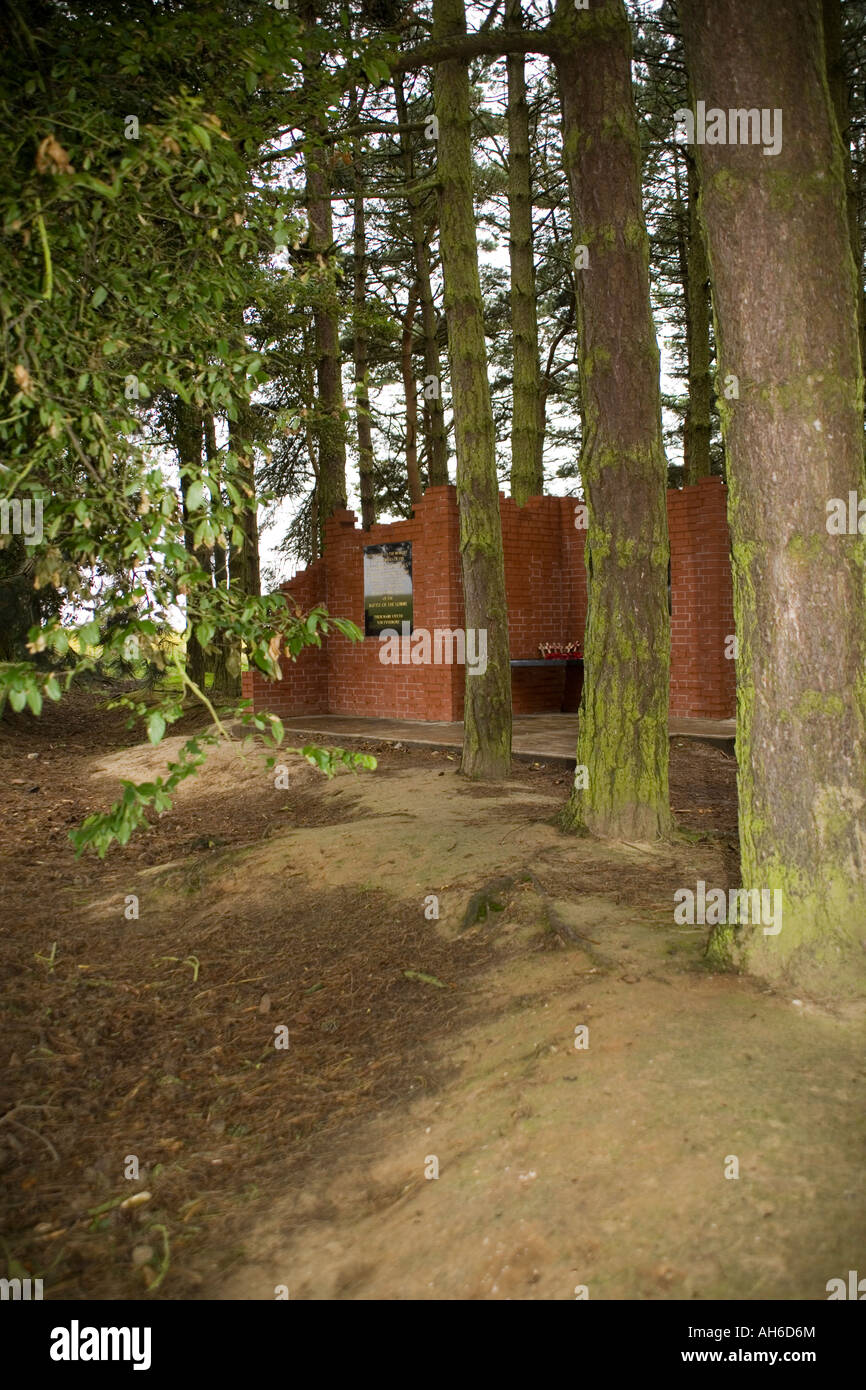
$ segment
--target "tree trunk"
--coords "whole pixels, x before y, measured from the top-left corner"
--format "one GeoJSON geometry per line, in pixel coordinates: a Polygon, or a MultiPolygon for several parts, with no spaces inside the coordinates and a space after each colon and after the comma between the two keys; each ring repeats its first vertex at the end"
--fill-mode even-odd
{"type": "MultiPolygon", "coordinates": [[[[524,505],[530,496],[543,494],[543,474],[538,467],[540,450],[538,441],[540,382],[533,237],[528,113],[523,55],[515,54],[506,58],[508,90],[507,118],[509,149],[508,169],[509,237],[513,347],[513,392],[511,446],[511,495],[518,505],[524,505]]],[[[506,0],[506,28],[522,29],[521,0],[506,0]]]]}
{"type": "MultiPolygon", "coordinates": [[[[437,321],[431,281],[429,249],[421,199],[411,193],[407,200],[410,222],[418,297],[421,309],[424,350],[425,403],[424,412],[427,431],[427,464],[429,486],[448,485],[447,438],[442,399],[440,362],[437,335],[437,321]]],[[[408,118],[402,79],[398,75],[393,82],[397,118],[401,126],[407,124],[408,118]]],[[[415,177],[410,134],[402,131],[400,137],[407,183],[415,177]]]]}
{"type": "MultiPolygon", "coordinates": [[[[194,531],[187,505],[187,495],[194,477],[189,475],[189,469],[196,476],[201,473],[203,423],[201,411],[194,406],[188,405],[177,397],[175,409],[176,420],[175,441],[180,469],[180,484],[185,547],[205,572],[210,572],[212,565],[212,556],[207,547],[196,547],[193,539],[194,531]]],[[[200,689],[204,689],[206,668],[205,653],[194,631],[193,616],[188,613],[186,639],[186,674],[200,689]]]]}
{"type": "Polygon", "coordinates": [[[843,43],[842,9],[841,0],[823,0],[822,6],[827,74],[830,93],[844,149],[844,161],[848,225],[857,277],[858,333],[862,363],[866,364],[866,296],[864,292],[858,192],[852,169],[850,141],[851,115],[843,43]]]}
{"type": "MultiPolygon", "coordinates": [[[[214,638],[213,681],[212,689],[215,693],[234,698],[241,696],[240,647],[238,640],[225,632],[218,632],[214,638]]],[[[205,453],[211,477],[218,478],[219,461],[214,416],[208,412],[204,420],[205,453]]],[[[227,589],[231,586],[227,549],[218,542],[214,548],[214,577],[216,586],[227,589]]]]}
{"type": "MultiPolygon", "coordinates": [[[[41,613],[38,593],[33,586],[35,563],[33,551],[26,547],[24,538],[21,534],[11,536],[0,554],[0,662],[10,662],[26,658],[27,652],[27,636],[30,628],[40,624],[41,613]]],[[[11,708],[7,702],[0,705],[0,717],[11,716],[11,708]]]]}
{"type": "MultiPolygon", "coordinates": [[[[319,481],[318,514],[323,545],[325,523],[335,509],[346,504],[346,448],[344,419],[345,409],[342,386],[342,363],[339,340],[340,305],[333,271],[326,266],[322,268],[313,261],[311,273],[316,276],[317,284],[313,311],[318,395],[315,426],[318,444],[319,481]]],[[[306,109],[309,113],[306,128],[311,139],[305,153],[305,204],[309,223],[308,250],[327,257],[333,246],[333,223],[327,147],[322,140],[326,126],[324,114],[319,110],[320,96],[310,63],[305,61],[303,88],[306,109]]],[[[308,30],[319,24],[314,6],[304,4],[303,17],[308,30]]]]}
{"type": "Polygon", "coordinates": [[[536,475],[540,482],[542,494],[544,483],[544,446],[546,431],[546,407],[550,384],[549,378],[540,378],[537,405],[536,444],[536,475]]]}
{"type": "Polygon", "coordinates": [[[688,405],[684,423],[684,480],[687,485],[696,484],[701,478],[710,476],[711,413],[713,394],[711,367],[709,275],[704,238],[698,213],[698,178],[693,159],[687,156],[688,237],[687,242],[687,267],[685,288],[686,310],[686,336],[688,367],[688,405]]]}
{"type": "Polygon", "coordinates": [[[417,300],[414,287],[410,294],[403,325],[401,345],[401,363],[405,400],[406,426],[406,468],[411,503],[415,504],[421,501],[422,491],[418,460],[417,437],[417,387],[414,374],[413,357],[415,315],[417,300]]]}
{"type": "Polygon", "coordinates": [[[302,331],[303,348],[301,361],[303,376],[303,396],[305,403],[303,414],[304,440],[313,480],[309,506],[309,552],[308,563],[313,563],[320,555],[320,539],[321,533],[318,508],[319,490],[318,481],[319,475],[316,437],[312,422],[312,413],[315,394],[313,361],[309,346],[309,333],[305,327],[302,331]]]}
{"type": "Polygon", "coordinates": [[[737,745],[742,883],[748,888],[781,891],[781,930],[728,926],[715,933],[711,951],[766,977],[833,999],[866,994],[866,564],[860,536],[828,533],[829,502],[863,492],[863,391],[858,338],[857,285],[847,215],[843,151],[824,73],[821,0],[682,0],[681,12],[692,91],[726,109],[744,105],[784,111],[782,149],[771,157],[753,144],[700,144],[701,206],[712,272],[720,378],[729,385],[721,404],[728,465],[737,642],[737,745]]]}
{"type": "Polygon", "coordinates": [[[572,196],[575,244],[588,248],[588,265],[575,256],[579,357],[584,427],[580,469],[588,506],[587,560],[588,610],[585,640],[585,679],[579,722],[577,764],[586,767],[588,786],[574,789],[564,814],[564,824],[602,837],[647,841],[669,833],[668,764],[669,620],[667,597],[666,463],[662,444],[658,349],[651,315],[647,239],[641,196],[641,156],[631,84],[629,27],[622,0],[601,0],[588,11],[576,11],[570,0],[560,0],[554,22],[568,45],[558,65],[563,107],[563,147],[572,196]]]}
{"type": "MultiPolygon", "coordinates": [[[[244,594],[258,597],[261,591],[257,506],[253,506],[241,514],[240,525],[244,535],[243,547],[232,568],[238,572],[233,579],[244,594]]],[[[252,412],[248,404],[240,404],[238,408],[238,419],[229,423],[230,446],[238,461],[238,482],[245,496],[253,501],[256,497],[256,488],[254,467],[253,424],[252,412]]]]}
{"type": "MultiPolygon", "coordinates": [[[[467,662],[462,771],[468,778],[504,778],[510,774],[512,721],[508,629],[501,525],[495,455],[495,437],[487,371],[482,298],[477,256],[472,177],[469,83],[466,62],[451,59],[436,66],[435,101],[439,121],[440,239],[445,295],[457,459],[457,487],[467,642],[486,640],[486,670],[479,664],[474,675],[467,662]]],[[[438,39],[466,33],[463,0],[434,0],[434,32],[438,39]]]]}
{"type": "Polygon", "coordinates": [[[354,264],[353,289],[353,305],[354,309],[353,340],[355,386],[355,407],[358,448],[362,528],[368,531],[375,523],[374,460],[368,382],[368,335],[365,321],[367,264],[366,230],[360,142],[356,141],[353,146],[354,161],[353,242],[354,264]]]}
{"type": "MultiPolygon", "coordinates": [[[[548,355],[546,365],[540,375],[537,409],[538,413],[537,438],[537,466],[539,478],[544,479],[544,447],[546,432],[546,413],[547,401],[553,385],[555,370],[555,360],[556,352],[561,342],[573,325],[575,316],[573,302],[564,320],[560,321],[559,326],[548,348],[548,355]]],[[[581,423],[581,437],[584,423],[583,410],[578,399],[578,411],[581,423]]]]}
{"type": "MultiPolygon", "coordinates": [[[[230,654],[232,649],[231,639],[225,632],[217,632],[212,641],[213,653],[212,666],[213,676],[212,689],[214,693],[229,696],[240,695],[240,682],[239,665],[236,674],[232,675],[229,668],[233,665],[230,654]]],[[[217,588],[227,589],[229,585],[227,554],[225,547],[218,542],[214,548],[214,579],[217,588]]]]}

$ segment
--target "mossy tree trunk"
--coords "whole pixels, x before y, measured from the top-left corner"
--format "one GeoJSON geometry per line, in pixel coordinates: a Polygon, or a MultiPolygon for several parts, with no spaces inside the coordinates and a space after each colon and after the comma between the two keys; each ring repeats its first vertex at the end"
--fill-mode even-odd
{"type": "Polygon", "coordinates": [[[686,159],[688,224],[685,295],[686,301],[686,341],[688,365],[688,404],[684,424],[684,480],[687,485],[694,484],[711,473],[710,443],[713,390],[711,368],[709,268],[703,234],[698,213],[699,192],[697,170],[690,154],[686,159]]]}
{"type": "MultiPolygon", "coordinates": [[[[191,485],[201,474],[203,419],[201,409],[176,397],[174,413],[174,442],[178,457],[185,549],[194,556],[199,567],[206,573],[212,572],[212,554],[206,546],[196,546],[194,540],[194,525],[187,503],[188,493],[191,485]]],[[[185,666],[187,677],[204,690],[206,666],[205,653],[195,633],[193,621],[190,615],[187,622],[185,666]]]]}
{"type": "MultiPolygon", "coordinates": [[[[213,676],[213,689],[215,693],[235,698],[241,696],[240,642],[226,632],[218,632],[214,639],[213,676]]],[[[219,479],[219,452],[217,444],[215,421],[213,413],[207,413],[204,418],[205,455],[207,460],[209,473],[212,478],[219,479]]],[[[233,588],[236,582],[230,572],[229,555],[225,546],[217,540],[214,547],[214,579],[216,587],[233,588]]]]}
{"type": "MultiPolygon", "coordinates": [[[[333,511],[346,503],[346,461],[345,408],[342,385],[342,361],[339,336],[340,306],[332,260],[333,223],[328,149],[324,142],[326,126],[320,82],[313,69],[314,58],[306,59],[303,90],[306,118],[305,181],[305,204],[309,226],[307,246],[312,255],[310,272],[317,280],[313,307],[317,393],[315,416],[319,473],[317,507],[321,545],[324,541],[324,526],[333,511]],[[315,258],[318,252],[325,264],[318,265],[315,258]]],[[[319,23],[315,6],[304,3],[302,14],[306,28],[313,30],[319,23]]]]}
{"type": "Polygon", "coordinates": [[[716,933],[711,950],[769,979],[828,997],[866,994],[866,560],[862,535],[827,533],[828,501],[864,495],[862,372],[858,340],[857,285],[847,218],[844,157],[824,68],[821,0],[683,0],[681,11],[692,94],[725,109],[744,106],[783,110],[784,124],[781,152],[767,157],[759,145],[700,145],[701,207],[712,271],[720,377],[738,386],[720,399],[727,454],[737,636],[737,745],[742,883],[748,888],[782,891],[781,931],[766,934],[760,926],[727,927],[716,933]]]}
{"type": "Polygon", "coordinates": [[[417,305],[416,289],[414,285],[410,291],[406,312],[404,316],[401,343],[401,367],[404,391],[406,425],[405,444],[406,466],[410,500],[413,505],[421,501],[422,491],[418,459],[417,433],[418,429],[417,384],[415,379],[413,353],[414,343],[415,316],[417,305]]]}
{"type": "MultiPolygon", "coordinates": [[[[256,494],[254,441],[255,423],[252,408],[245,402],[237,405],[237,419],[229,422],[229,437],[230,447],[238,462],[238,483],[246,498],[255,502],[256,494]]],[[[259,596],[261,592],[260,559],[257,505],[253,506],[241,513],[240,526],[244,535],[243,547],[232,568],[237,571],[236,582],[243,593],[250,596],[259,596]]]]}
{"type": "MultiPolygon", "coordinates": [[[[421,311],[424,357],[424,413],[427,449],[427,473],[429,486],[447,485],[449,481],[447,458],[447,436],[442,399],[440,361],[437,334],[437,321],[430,269],[430,255],[423,206],[423,195],[409,194],[407,199],[413,248],[417,295],[421,311]]],[[[408,184],[415,178],[415,164],[412,152],[411,134],[403,129],[400,136],[405,175],[408,184]]],[[[409,123],[402,77],[396,76],[393,83],[396,113],[401,127],[409,123]]]]}
{"type": "MultiPolygon", "coordinates": [[[[317,269],[318,283],[314,309],[317,398],[314,420],[318,446],[319,476],[318,510],[323,541],[325,523],[335,509],[346,503],[346,474],[345,409],[342,387],[342,361],[339,343],[339,303],[334,276],[330,269],[317,269]]],[[[307,209],[310,226],[310,245],[320,249],[333,244],[330,189],[312,155],[307,180],[307,209]]]]}
{"type": "Polygon", "coordinates": [[[851,113],[849,97],[849,80],[846,68],[843,41],[842,7],[841,0],[823,0],[822,9],[824,29],[826,62],[829,88],[843,145],[846,186],[846,201],[849,231],[857,277],[858,291],[857,296],[858,330],[862,363],[866,363],[866,298],[863,285],[863,250],[861,245],[859,211],[859,194],[852,168],[851,153],[851,113]]]}
{"type": "MultiPolygon", "coordinates": [[[[239,658],[236,666],[232,654],[236,645],[226,633],[218,633],[212,641],[213,653],[212,661],[213,681],[212,688],[215,693],[228,696],[239,696],[241,692],[239,658]]],[[[224,546],[218,541],[214,547],[214,579],[216,588],[229,588],[228,554],[224,546]]]]}
{"type": "Polygon", "coordinates": [[[310,494],[309,519],[309,564],[320,557],[321,532],[318,509],[319,493],[318,444],[313,426],[312,405],[315,395],[313,354],[310,348],[310,335],[307,328],[302,328],[302,352],[301,357],[303,381],[303,400],[308,403],[303,416],[304,439],[313,482],[310,494]]]}
{"type": "Polygon", "coordinates": [[[564,156],[572,195],[574,242],[587,250],[575,256],[580,380],[584,427],[580,468],[588,506],[587,564],[588,608],[585,642],[585,679],[579,721],[577,764],[587,769],[586,788],[577,783],[563,815],[566,826],[608,838],[649,841],[669,833],[668,762],[669,625],[667,589],[666,465],[662,442],[658,350],[650,307],[647,236],[641,198],[641,159],[630,72],[631,40],[622,0],[599,0],[588,10],[576,10],[570,0],[560,0],[554,22],[565,47],[557,63],[562,102],[564,156]]]}
{"type": "MultiPolygon", "coordinates": [[[[467,664],[462,772],[472,778],[498,779],[510,775],[512,722],[507,609],[493,419],[489,387],[473,201],[469,84],[466,61],[450,60],[437,64],[435,75],[435,102],[439,125],[438,172],[440,188],[440,233],[457,459],[457,483],[467,646],[470,633],[486,632],[486,669],[472,674],[467,664]]],[[[466,34],[463,0],[434,0],[434,34],[441,39],[466,34]]]]}
{"type": "MultiPolygon", "coordinates": [[[[511,495],[521,507],[530,497],[543,493],[543,470],[538,469],[542,454],[537,436],[543,415],[539,412],[540,380],[533,237],[528,105],[526,100],[525,61],[523,54],[512,54],[506,58],[508,93],[507,116],[509,153],[508,168],[509,239],[513,349],[513,377],[511,445],[511,495]]],[[[522,0],[506,0],[506,28],[522,29],[522,0]]]]}
{"type": "Polygon", "coordinates": [[[373,448],[368,379],[369,361],[368,334],[366,319],[367,263],[366,225],[360,142],[353,143],[353,307],[354,311],[353,332],[353,345],[355,392],[355,404],[362,528],[368,531],[375,523],[374,453],[373,448]]]}

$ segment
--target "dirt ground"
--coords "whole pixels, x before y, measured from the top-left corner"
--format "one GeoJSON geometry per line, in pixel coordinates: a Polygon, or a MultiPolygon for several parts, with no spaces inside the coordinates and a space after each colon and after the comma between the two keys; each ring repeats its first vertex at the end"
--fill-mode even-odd
{"type": "Polygon", "coordinates": [[[288,788],[279,789],[260,758],[227,746],[179,790],[174,810],[105,861],[74,858],[67,831],[115,797],[119,780],[155,773],[189,730],[155,750],[139,743],[95,693],[79,692],[42,716],[0,720],[0,756],[7,793],[0,804],[0,1162],[4,1274],[43,1277],[46,1299],[377,1299],[605,1299],[826,1299],[826,1282],[864,1264],[864,1020],[706,967],[703,931],[674,926],[673,892],[702,878],[718,887],[737,883],[734,761],[718,747],[673,740],[671,790],[681,834],[666,847],[603,846],[562,833],[555,820],[571,779],[562,767],[518,765],[505,786],[477,787],[460,780],[452,754],[377,747],[378,771],[326,781],[305,764],[290,764],[288,788]]]}

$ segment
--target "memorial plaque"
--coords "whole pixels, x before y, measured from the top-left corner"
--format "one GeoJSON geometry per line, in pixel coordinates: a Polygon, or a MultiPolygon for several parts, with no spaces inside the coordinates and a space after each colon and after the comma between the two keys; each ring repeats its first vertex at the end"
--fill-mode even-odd
{"type": "Polygon", "coordinates": [[[364,547],[364,589],[365,637],[377,637],[385,629],[395,630],[399,635],[411,634],[413,616],[412,541],[402,541],[364,547]]]}

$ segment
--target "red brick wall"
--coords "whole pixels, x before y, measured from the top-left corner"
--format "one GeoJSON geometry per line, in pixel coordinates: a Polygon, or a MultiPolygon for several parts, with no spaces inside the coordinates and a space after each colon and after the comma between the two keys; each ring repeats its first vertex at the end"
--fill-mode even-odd
{"type": "MultiPolygon", "coordinates": [[[[707,479],[696,487],[668,493],[673,592],[671,714],[722,718],[734,712],[734,663],[724,658],[724,637],[733,631],[726,492],[717,479],[707,479]]],[[[282,587],[304,610],[323,602],[333,614],[352,619],[363,632],[363,549],[368,544],[412,540],[414,628],[461,628],[464,622],[456,490],[450,487],[429,488],[409,520],[359,531],[352,511],[338,511],[327,524],[326,555],[282,587]]],[[[355,644],[336,634],[326,639],[323,648],[304,650],[295,663],[283,660],[284,680],[271,684],[258,671],[244,675],[244,694],[258,706],[285,715],[328,713],[421,720],[459,720],[463,711],[464,667],[443,665],[385,665],[380,661],[381,643],[374,637],[355,644]]],[[[534,659],[541,641],[582,640],[586,613],[585,530],[576,528],[574,498],[533,497],[524,508],[500,496],[512,659],[534,659]]],[[[512,695],[515,714],[559,710],[563,699],[564,667],[512,669],[512,695]]]]}
{"type": "Polygon", "coordinates": [[[725,658],[725,639],[734,632],[729,530],[727,523],[727,491],[718,478],[705,478],[694,487],[668,491],[668,518],[671,553],[672,612],[670,714],[682,717],[727,718],[735,714],[735,661],[725,658]]]}
{"type": "MultiPolygon", "coordinates": [[[[352,511],[338,512],[327,525],[328,611],[352,620],[364,631],[363,585],[363,551],[365,546],[404,540],[412,541],[413,595],[413,628],[451,629],[463,626],[463,607],[458,548],[458,522],[454,487],[429,488],[409,521],[375,526],[368,533],[357,529],[352,511]]],[[[336,635],[327,641],[331,652],[329,691],[329,712],[419,720],[452,720],[461,718],[464,669],[455,665],[386,665],[381,661],[382,645],[377,637],[355,643],[336,635]]]]}
{"type": "MultiPolygon", "coordinates": [[[[547,641],[577,641],[582,639],[586,612],[586,582],[583,555],[585,532],[574,529],[575,499],[560,497],[533,497],[521,508],[511,499],[500,495],[509,621],[510,652],[512,659],[537,659],[539,643],[547,641]]],[[[562,703],[565,675],[565,667],[512,669],[512,697],[514,714],[559,710],[562,703]]]]}
{"type": "MultiPolygon", "coordinates": [[[[253,700],[256,708],[276,713],[282,717],[327,712],[329,696],[329,657],[325,644],[320,648],[305,648],[294,663],[284,656],[281,661],[283,680],[270,682],[257,668],[242,675],[242,696],[253,700]]],[[[318,604],[327,602],[327,567],[325,559],[319,559],[282,588],[305,612],[318,604]]]]}
{"type": "MultiPolygon", "coordinates": [[[[366,533],[356,528],[354,514],[347,510],[337,511],[327,524],[325,557],[281,587],[304,608],[324,601],[330,613],[350,619],[364,631],[363,584],[363,547],[402,540],[412,540],[413,590],[413,627],[431,630],[463,627],[463,606],[458,543],[459,538],[456,490],[452,487],[428,488],[409,521],[376,526],[366,533]],[[307,576],[317,572],[312,586],[307,576]]],[[[453,665],[386,665],[381,662],[382,643],[375,637],[354,643],[336,633],[325,639],[322,650],[303,650],[295,663],[283,662],[284,679],[279,686],[253,671],[243,692],[258,706],[282,714],[328,713],[421,720],[453,721],[462,718],[464,668],[453,665]]]]}

